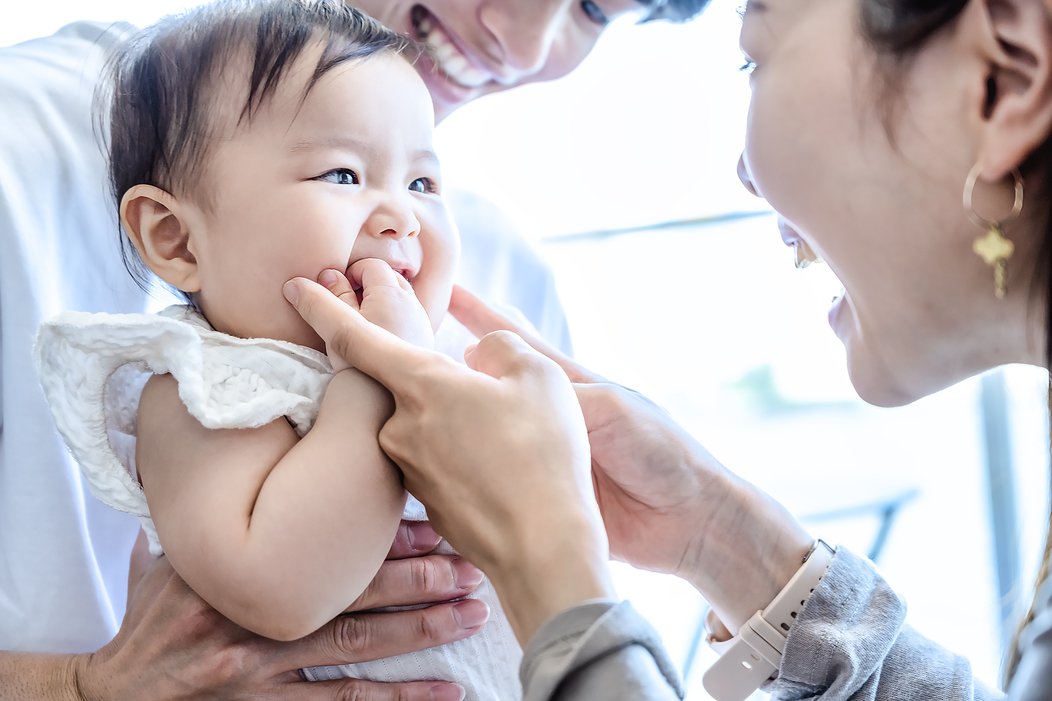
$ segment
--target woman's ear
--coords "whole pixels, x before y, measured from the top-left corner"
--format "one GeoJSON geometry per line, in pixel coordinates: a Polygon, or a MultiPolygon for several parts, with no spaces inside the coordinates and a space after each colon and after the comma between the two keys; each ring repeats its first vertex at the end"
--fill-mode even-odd
{"type": "Polygon", "coordinates": [[[1052,130],[1052,15],[1044,0],[972,0],[984,14],[985,25],[981,50],[988,66],[982,107],[984,123],[980,157],[984,164],[983,177],[991,182],[1008,176],[1012,169],[1021,165],[1032,152],[1045,142],[1052,130]]]}
{"type": "Polygon", "coordinates": [[[193,253],[194,244],[191,229],[182,213],[182,205],[174,196],[155,186],[140,184],[129,189],[122,198],[120,206],[120,219],[124,230],[148,268],[164,281],[185,292],[196,292],[200,290],[197,261],[193,253]]]}

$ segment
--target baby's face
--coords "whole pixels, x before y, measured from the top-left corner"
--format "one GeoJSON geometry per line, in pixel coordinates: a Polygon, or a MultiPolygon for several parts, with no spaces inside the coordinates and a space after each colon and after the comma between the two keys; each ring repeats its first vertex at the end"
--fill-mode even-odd
{"type": "Polygon", "coordinates": [[[248,122],[234,128],[242,100],[221,98],[227,111],[221,123],[230,125],[209,157],[206,169],[211,206],[193,208],[191,251],[199,265],[197,303],[215,329],[241,337],[276,338],[324,350],[323,342],[284,299],[281,286],[295,275],[315,279],[323,269],[345,270],[362,258],[380,258],[411,282],[415,293],[436,328],[447,308],[460,247],[455,227],[440,195],[439,165],[432,149],[433,115],[429,93],[412,67],[400,56],[382,55],[338,67],[324,75],[300,104],[316,55],[305,51],[268,103],[248,122]]]}

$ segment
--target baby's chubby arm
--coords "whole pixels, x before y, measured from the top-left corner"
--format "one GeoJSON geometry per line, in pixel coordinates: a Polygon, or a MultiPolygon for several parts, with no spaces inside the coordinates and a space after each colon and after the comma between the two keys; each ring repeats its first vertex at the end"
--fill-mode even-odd
{"type": "MultiPolygon", "coordinates": [[[[373,380],[355,369],[342,369],[333,376],[313,429],[301,440],[283,418],[256,429],[206,429],[188,412],[179,398],[177,383],[170,375],[155,376],[148,382],[140,400],[136,463],[162,543],[176,571],[210,604],[240,626],[274,639],[292,640],[312,632],[343,611],[365,589],[384,560],[397,529],[406,498],[399,473],[379,447],[376,435],[394,408],[389,393],[373,380]]],[[[374,303],[378,322],[388,316],[402,325],[395,333],[430,337],[430,324],[409,286],[367,299],[362,311],[374,303]],[[416,327],[426,322],[426,334],[416,327]]]]}

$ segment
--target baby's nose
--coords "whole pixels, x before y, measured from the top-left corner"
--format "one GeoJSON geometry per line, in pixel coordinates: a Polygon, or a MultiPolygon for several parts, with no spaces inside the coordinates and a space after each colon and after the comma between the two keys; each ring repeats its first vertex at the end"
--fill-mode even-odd
{"type": "Polygon", "coordinates": [[[402,203],[390,199],[377,206],[365,223],[363,232],[372,236],[401,239],[418,235],[420,231],[421,226],[412,208],[402,203]]]}

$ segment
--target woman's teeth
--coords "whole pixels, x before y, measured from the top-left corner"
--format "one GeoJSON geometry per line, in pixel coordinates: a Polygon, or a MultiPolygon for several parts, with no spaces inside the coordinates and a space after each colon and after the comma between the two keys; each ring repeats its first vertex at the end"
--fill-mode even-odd
{"type": "Polygon", "coordinates": [[[459,49],[443,30],[433,22],[430,16],[425,15],[418,18],[414,17],[419,39],[427,44],[431,50],[431,56],[439,68],[452,80],[466,87],[479,87],[487,83],[491,80],[490,74],[475,67],[459,49]]]}

